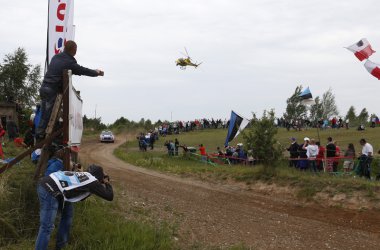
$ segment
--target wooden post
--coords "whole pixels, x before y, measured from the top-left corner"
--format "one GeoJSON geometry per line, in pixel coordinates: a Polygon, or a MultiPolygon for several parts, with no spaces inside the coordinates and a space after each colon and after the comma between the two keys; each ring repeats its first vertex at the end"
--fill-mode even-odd
{"type": "MultiPolygon", "coordinates": [[[[63,118],[63,142],[66,146],[67,145],[69,141],[69,101],[70,91],[69,86],[70,88],[69,79],[69,72],[68,70],[64,70],[63,77],[63,118]]],[[[64,168],[66,171],[70,171],[70,149],[71,148],[65,147],[64,152],[64,159],[63,157],[64,168]]]]}
{"type": "MultiPolygon", "coordinates": [[[[37,168],[34,176],[35,180],[38,180],[41,175],[42,172],[43,174],[46,170],[47,164],[49,157],[49,147],[51,144],[52,140],[48,141],[45,142],[41,150],[41,154],[39,160],[37,164],[37,168]]],[[[46,131],[46,137],[49,137],[53,132],[54,127],[59,117],[58,115],[60,112],[62,100],[62,94],[58,94],[54,105],[48,125],[46,131]]]]}

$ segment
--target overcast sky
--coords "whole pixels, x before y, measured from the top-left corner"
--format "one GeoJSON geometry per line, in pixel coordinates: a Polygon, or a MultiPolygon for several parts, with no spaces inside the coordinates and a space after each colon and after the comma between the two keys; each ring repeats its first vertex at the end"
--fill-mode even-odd
{"type": "MultiPolygon", "coordinates": [[[[193,0],[189,1],[167,0],[109,0],[105,1],[75,0],[74,20],[76,34],[75,39],[78,45],[77,62],[83,66],[95,69],[99,68],[105,70],[105,78],[74,77],[74,85],[81,93],[84,103],[84,113],[89,117],[101,117],[104,123],[112,123],[121,116],[137,121],[142,118],[155,120],[185,120],[204,117],[211,118],[228,118],[232,109],[250,119],[252,111],[261,116],[264,109],[275,109],[277,116],[281,116],[286,109],[286,100],[294,91],[297,85],[309,86],[314,96],[321,95],[331,87],[341,114],[345,115],[352,104],[358,112],[365,107],[371,113],[380,113],[379,96],[380,81],[368,73],[361,62],[349,51],[344,48],[366,37],[378,53],[371,56],[371,60],[380,64],[380,0],[354,0],[276,0],[193,0]],[[204,63],[199,67],[182,70],[175,66],[175,60],[180,57],[185,46],[193,60],[204,63]]],[[[0,57],[12,52],[18,47],[25,48],[31,63],[43,65],[45,58],[48,1],[10,1],[0,0],[0,36],[1,40],[0,57]]]]}

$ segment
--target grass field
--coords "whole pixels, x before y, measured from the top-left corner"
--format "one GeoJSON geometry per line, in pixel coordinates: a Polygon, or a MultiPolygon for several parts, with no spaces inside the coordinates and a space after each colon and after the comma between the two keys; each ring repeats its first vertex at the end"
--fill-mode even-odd
{"type": "MultiPolygon", "coordinates": [[[[216,146],[222,147],[228,130],[216,129],[189,132],[176,135],[169,135],[165,137],[161,137],[156,143],[155,149],[147,152],[139,152],[137,140],[130,141],[115,150],[115,155],[124,160],[135,165],[156,170],[163,172],[168,172],[185,176],[195,176],[200,179],[217,180],[222,180],[232,179],[250,184],[258,180],[269,182],[274,182],[281,185],[286,185],[295,186],[300,188],[299,197],[309,197],[323,190],[328,186],[334,187],[340,192],[350,193],[356,190],[362,190],[368,193],[369,196],[380,189],[380,182],[370,181],[359,178],[354,178],[350,175],[334,176],[326,173],[319,173],[316,175],[309,172],[301,172],[295,169],[289,168],[285,159],[282,164],[272,169],[266,169],[261,166],[227,165],[217,165],[215,166],[201,162],[198,158],[180,156],[172,157],[167,155],[166,149],[163,145],[166,140],[173,140],[177,138],[181,144],[197,147],[201,142],[206,148],[208,153],[212,153],[216,152],[216,146]]],[[[327,142],[327,137],[331,136],[337,141],[343,152],[349,143],[354,143],[358,155],[361,151],[359,139],[364,138],[373,145],[375,151],[380,148],[380,127],[363,131],[357,131],[353,129],[346,130],[344,129],[319,131],[319,136],[324,146],[327,142]]],[[[304,131],[288,131],[284,129],[279,129],[277,136],[278,141],[284,148],[289,145],[291,137],[296,137],[298,142],[302,142],[304,137],[314,138],[318,140],[318,133],[316,129],[311,129],[304,131]]],[[[372,171],[374,176],[380,172],[379,163],[377,159],[372,165],[372,171]]],[[[231,144],[233,145],[242,142],[242,138],[239,135],[231,144]]],[[[338,169],[342,170],[342,164],[341,162],[338,169]]],[[[288,155],[285,150],[284,155],[288,155]]],[[[378,157],[377,152],[374,157],[378,157]]]]}

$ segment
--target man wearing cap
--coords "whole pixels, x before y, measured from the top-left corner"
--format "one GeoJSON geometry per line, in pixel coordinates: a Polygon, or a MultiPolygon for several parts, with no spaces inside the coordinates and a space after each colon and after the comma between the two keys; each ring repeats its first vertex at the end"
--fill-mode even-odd
{"type": "Polygon", "coordinates": [[[297,160],[299,155],[298,150],[299,146],[296,141],[296,138],[292,137],[291,139],[290,137],[291,142],[290,146],[287,149],[288,152],[289,150],[290,158],[289,163],[289,167],[297,167],[297,160]]]}
{"type": "MultiPolygon", "coordinates": [[[[41,178],[38,184],[37,191],[40,203],[40,225],[35,248],[37,250],[43,250],[47,249],[51,234],[54,228],[54,222],[60,205],[64,202],[72,202],[72,203],[84,200],[92,194],[94,194],[106,200],[111,201],[113,200],[113,191],[112,187],[109,183],[109,178],[104,174],[102,166],[90,165],[87,170],[89,172],[81,172],[59,171],[52,173],[48,176],[41,178]]],[[[56,249],[61,249],[66,245],[72,221],[72,214],[71,216],[71,220],[67,220],[66,223],[60,223],[59,229],[57,234],[56,249]]]]}

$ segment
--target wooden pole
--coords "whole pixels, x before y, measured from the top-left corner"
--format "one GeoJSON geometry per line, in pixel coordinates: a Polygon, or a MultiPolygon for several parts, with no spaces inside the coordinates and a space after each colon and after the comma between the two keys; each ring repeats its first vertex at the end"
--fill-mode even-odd
{"type": "MultiPolygon", "coordinates": [[[[64,70],[63,77],[63,118],[63,142],[66,146],[67,145],[69,141],[69,106],[70,86],[69,82],[70,80],[71,74],[68,70],[64,70]]],[[[64,156],[63,160],[64,166],[65,171],[70,171],[70,148],[66,147],[65,146],[64,152],[64,156]]]]}

